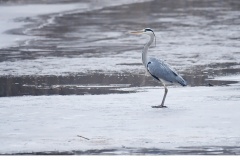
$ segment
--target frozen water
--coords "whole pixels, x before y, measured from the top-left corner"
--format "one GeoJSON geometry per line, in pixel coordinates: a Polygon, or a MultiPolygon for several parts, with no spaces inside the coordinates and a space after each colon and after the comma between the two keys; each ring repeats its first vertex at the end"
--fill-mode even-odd
{"type": "MultiPolygon", "coordinates": [[[[43,5],[9,6],[2,6],[1,12],[5,12],[7,14],[6,18],[2,23],[15,23],[10,28],[19,27],[25,22],[12,22],[13,18],[34,16],[42,14],[61,12],[42,17],[35,17],[35,21],[39,21],[39,25],[29,27],[23,30],[24,35],[13,35],[19,37],[28,35],[29,40],[24,42],[23,45],[16,48],[11,48],[13,52],[1,51],[2,59],[9,61],[7,62],[0,62],[0,75],[7,75],[9,74],[14,76],[42,74],[56,75],[74,72],[84,72],[86,73],[94,71],[113,72],[128,72],[132,73],[145,71],[138,65],[128,65],[134,63],[141,64],[141,49],[146,40],[146,37],[138,37],[127,34],[129,30],[137,29],[146,27],[145,23],[154,28],[157,38],[157,47],[150,50],[150,55],[160,58],[165,60],[178,70],[183,71],[190,70],[194,70],[200,66],[208,67],[211,64],[223,64],[221,67],[226,63],[235,63],[232,67],[238,63],[240,59],[238,37],[239,30],[237,17],[239,17],[239,13],[235,11],[230,7],[216,6],[216,4],[211,4],[212,8],[209,6],[205,8],[206,11],[202,12],[199,6],[187,8],[178,4],[180,7],[176,10],[171,11],[152,7],[159,5],[160,2],[148,2],[136,4],[136,9],[134,5],[122,6],[115,10],[115,6],[119,5],[128,4],[124,1],[117,3],[103,3],[99,4],[91,1],[93,3],[82,3],[47,5],[46,10],[38,10],[38,8],[43,8],[43,5]],[[152,9],[151,13],[152,21],[139,17],[139,13],[144,14],[142,7],[152,9]],[[127,10],[132,10],[132,17],[128,17],[127,10]],[[133,21],[137,20],[135,25],[129,25],[129,21],[133,21]],[[32,13],[33,11],[27,8],[36,8],[37,12],[32,13]],[[145,4],[157,3],[156,5],[150,6],[145,4]],[[22,14],[14,14],[13,10],[22,14]],[[86,14],[91,13],[91,18],[86,14]],[[103,27],[107,25],[112,27],[103,27]],[[142,25],[141,21],[145,22],[142,25]]],[[[1,38],[4,41],[13,40],[12,38],[1,38]]],[[[7,36],[14,36],[10,34],[4,34],[7,36]]],[[[128,3],[133,3],[136,1],[131,1],[128,3]]]]}
{"type": "Polygon", "coordinates": [[[150,106],[159,104],[163,93],[163,89],[158,87],[150,88],[136,88],[140,92],[127,94],[94,95],[72,96],[35,96],[11,97],[1,98],[1,104],[0,109],[1,115],[0,119],[2,126],[0,130],[1,134],[0,139],[1,142],[0,153],[17,153],[47,151],[64,151],[79,150],[83,151],[93,149],[117,149],[117,153],[130,153],[122,148],[135,148],[139,149],[144,148],[175,149],[179,147],[224,146],[239,146],[240,140],[239,119],[240,105],[240,85],[228,87],[214,87],[170,88],[166,103],[169,108],[163,109],[154,109],[150,106]]]}
{"type": "Polygon", "coordinates": [[[0,6],[0,13],[1,17],[0,26],[0,32],[1,36],[0,41],[0,48],[7,47],[14,44],[13,43],[13,42],[26,40],[30,37],[27,36],[6,34],[5,32],[10,30],[13,29],[20,28],[24,25],[26,25],[26,22],[22,21],[21,23],[20,18],[27,18],[43,14],[49,14],[67,11],[69,10],[80,9],[86,9],[88,6],[84,3],[77,3],[73,4],[69,3],[71,4],[52,4],[48,5],[40,4],[18,5],[17,6],[13,5],[9,6],[0,6]]]}

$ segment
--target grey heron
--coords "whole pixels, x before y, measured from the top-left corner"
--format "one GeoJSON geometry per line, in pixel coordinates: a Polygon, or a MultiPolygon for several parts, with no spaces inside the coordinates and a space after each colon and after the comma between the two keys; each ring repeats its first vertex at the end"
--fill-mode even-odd
{"type": "Polygon", "coordinates": [[[149,41],[145,44],[142,53],[142,62],[148,73],[155,79],[163,84],[165,90],[164,95],[162,100],[161,105],[157,106],[153,106],[153,108],[163,108],[167,106],[164,106],[165,99],[168,91],[166,84],[171,83],[176,83],[186,87],[187,83],[173,68],[162,60],[161,59],[157,59],[152,57],[148,57],[147,53],[148,49],[154,41],[155,38],[155,46],[156,44],[156,38],[153,30],[149,28],[142,29],[144,30],[129,32],[132,34],[144,34],[150,36],[150,37],[149,41]]]}

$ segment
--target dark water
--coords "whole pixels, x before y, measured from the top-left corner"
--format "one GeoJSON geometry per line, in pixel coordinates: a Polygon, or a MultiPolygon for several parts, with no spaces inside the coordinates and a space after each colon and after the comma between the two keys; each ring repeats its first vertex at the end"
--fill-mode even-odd
{"type": "MultiPolygon", "coordinates": [[[[8,96],[39,95],[70,95],[99,94],[122,93],[129,93],[134,91],[123,91],[118,89],[121,88],[131,87],[152,86],[157,86],[160,84],[156,81],[155,81],[150,77],[145,78],[145,75],[114,75],[94,74],[89,75],[84,75],[62,76],[23,76],[19,77],[9,76],[5,76],[0,78],[0,96],[4,97],[8,96]]],[[[195,75],[193,78],[191,74],[190,76],[184,76],[187,81],[191,83],[187,85],[196,86],[213,86],[226,85],[239,82],[238,81],[214,80],[206,80],[207,75],[195,75]]],[[[233,70],[228,70],[227,69],[228,73],[233,70]]],[[[238,69],[235,70],[239,71],[238,69]]]]}
{"type": "Polygon", "coordinates": [[[122,152],[126,155],[239,155],[240,149],[240,147],[236,146],[203,146],[199,147],[193,146],[195,147],[180,147],[177,149],[170,150],[168,149],[148,148],[126,148],[124,147],[120,149],[107,149],[93,150],[79,151],[75,150],[71,151],[57,151],[39,152],[19,153],[13,155],[118,155],[118,152],[122,152]]]}

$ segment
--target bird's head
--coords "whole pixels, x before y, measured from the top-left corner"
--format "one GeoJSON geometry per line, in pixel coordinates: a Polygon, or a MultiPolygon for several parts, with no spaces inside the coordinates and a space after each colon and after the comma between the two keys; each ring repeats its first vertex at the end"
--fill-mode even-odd
{"type": "Polygon", "coordinates": [[[155,47],[156,45],[156,37],[153,30],[150,28],[145,28],[145,29],[137,31],[133,31],[129,33],[132,34],[139,35],[144,34],[149,35],[151,38],[153,36],[155,39],[155,47]]]}
{"type": "Polygon", "coordinates": [[[129,33],[138,35],[142,34],[146,34],[151,36],[151,35],[155,36],[154,31],[150,28],[145,28],[145,29],[137,31],[133,31],[129,33]]]}

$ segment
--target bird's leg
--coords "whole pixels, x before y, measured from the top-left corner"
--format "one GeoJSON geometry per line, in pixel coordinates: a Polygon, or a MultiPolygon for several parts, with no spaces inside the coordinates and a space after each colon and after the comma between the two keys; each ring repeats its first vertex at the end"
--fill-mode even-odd
{"type": "Polygon", "coordinates": [[[163,107],[167,107],[165,106],[164,105],[165,99],[168,91],[167,87],[164,85],[165,90],[163,99],[161,105],[163,107]]]}
{"type": "Polygon", "coordinates": [[[161,105],[157,106],[152,106],[152,108],[166,108],[168,107],[164,106],[165,99],[168,91],[167,86],[166,88],[165,84],[163,84],[164,86],[165,91],[164,94],[161,105]]]}

